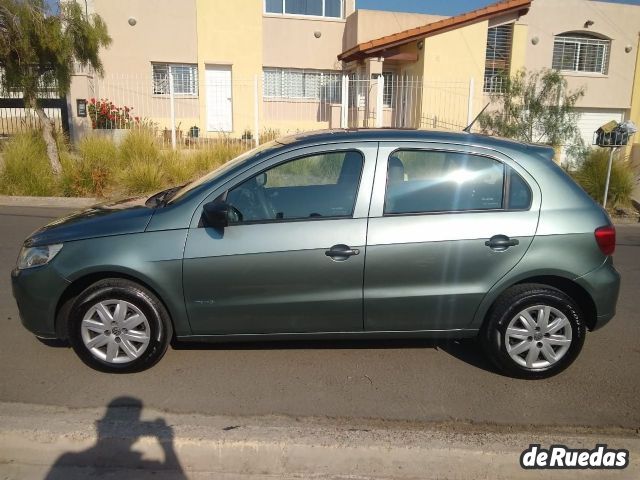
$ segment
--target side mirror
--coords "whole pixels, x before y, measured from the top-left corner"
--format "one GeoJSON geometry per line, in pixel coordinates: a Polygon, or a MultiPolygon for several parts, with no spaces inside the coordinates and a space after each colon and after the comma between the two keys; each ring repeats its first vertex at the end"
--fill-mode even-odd
{"type": "Polygon", "coordinates": [[[203,218],[207,226],[215,228],[222,229],[234,223],[238,223],[242,221],[242,215],[240,211],[234,207],[226,203],[222,202],[222,203],[211,202],[203,205],[203,218]]]}

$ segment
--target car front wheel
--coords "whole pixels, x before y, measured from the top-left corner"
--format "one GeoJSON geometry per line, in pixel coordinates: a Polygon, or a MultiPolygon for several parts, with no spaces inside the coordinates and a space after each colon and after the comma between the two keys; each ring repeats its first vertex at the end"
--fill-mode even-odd
{"type": "Polygon", "coordinates": [[[133,282],[122,279],[106,279],[98,282],[85,289],[76,299],[70,311],[68,322],[70,344],[84,363],[97,370],[113,373],[126,373],[144,370],[155,364],[166,352],[172,333],[171,324],[168,313],[161,302],[147,289],[133,282]]]}
{"type": "Polygon", "coordinates": [[[483,347],[495,365],[507,374],[518,378],[533,379],[550,377],[567,368],[576,358],[582,349],[586,331],[582,313],[573,299],[560,290],[545,285],[535,284],[524,284],[513,287],[505,292],[495,303],[481,333],[483,347]]]}

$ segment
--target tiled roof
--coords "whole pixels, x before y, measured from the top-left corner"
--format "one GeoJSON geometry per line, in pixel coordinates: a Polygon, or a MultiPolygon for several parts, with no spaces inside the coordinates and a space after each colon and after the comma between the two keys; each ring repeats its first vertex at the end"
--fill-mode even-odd
{"type": "Polygon", "coordinates": [[[338,55],[338,59],[347,62],[364,58],[382,50],[409,43],[415,40],[454,29],[483,20],[513,12],[526,12],[531,5],[532,0],[504,0],[476,10],[407,30],[359,44],[338,55]]]}

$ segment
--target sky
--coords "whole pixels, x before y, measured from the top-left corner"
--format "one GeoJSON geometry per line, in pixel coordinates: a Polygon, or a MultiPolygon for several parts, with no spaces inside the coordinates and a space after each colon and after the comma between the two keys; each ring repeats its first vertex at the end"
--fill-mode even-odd
{"type": "MultiPolygon", "coordinates": [[[[404,12],[425,13],[451,16],[482,7],[495,2],[497,0],[356,0],[356,7],[363,9],[386,10],[404,12]]],[[[618,3],[623,3],[640,5],[640,0],[609,0],[618,3]]]]}

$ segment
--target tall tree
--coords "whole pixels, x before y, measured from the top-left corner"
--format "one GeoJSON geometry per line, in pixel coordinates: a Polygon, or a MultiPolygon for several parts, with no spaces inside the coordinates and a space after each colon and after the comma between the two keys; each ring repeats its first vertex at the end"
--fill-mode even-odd
{"type": "Polygon", "coordinates": [[[76,62],[83,67],[92,67],[99,75],[103,75],[103,66],[99,56],[99,49],[108,46],[111,42],[106,25],[100,16],[96,15],[87,16],[79,4],[72,0],[62,1],[57,12],[53,12],[43,0],[0,0],[0,53],[1,83],[6,90],[22,92],[26,106],[34,110],[40,120],[41,127],[53,173],[57,175],[62,171],[57,146],[53,133],[53,123],[41,106],[38,97],[44,87],[56,89],[61,96],[66,95],[70,88],[76,62]]]}
{"type": "Polygon", "coordinates": [[[503,81],[503,92],[491,95],[492,108],[479,117],[479,125],[483,131],[529,143],[545,143],[557,148],[563,145],[574,145],[582,143],[577,124],[579,116],[575,109],[576,102],[584,95],[584,88],[569,92],[566,79],[557,71],[545,69],[540,71],[532,72],[521,70],[511,77],[505,77],[503,81]]]}

